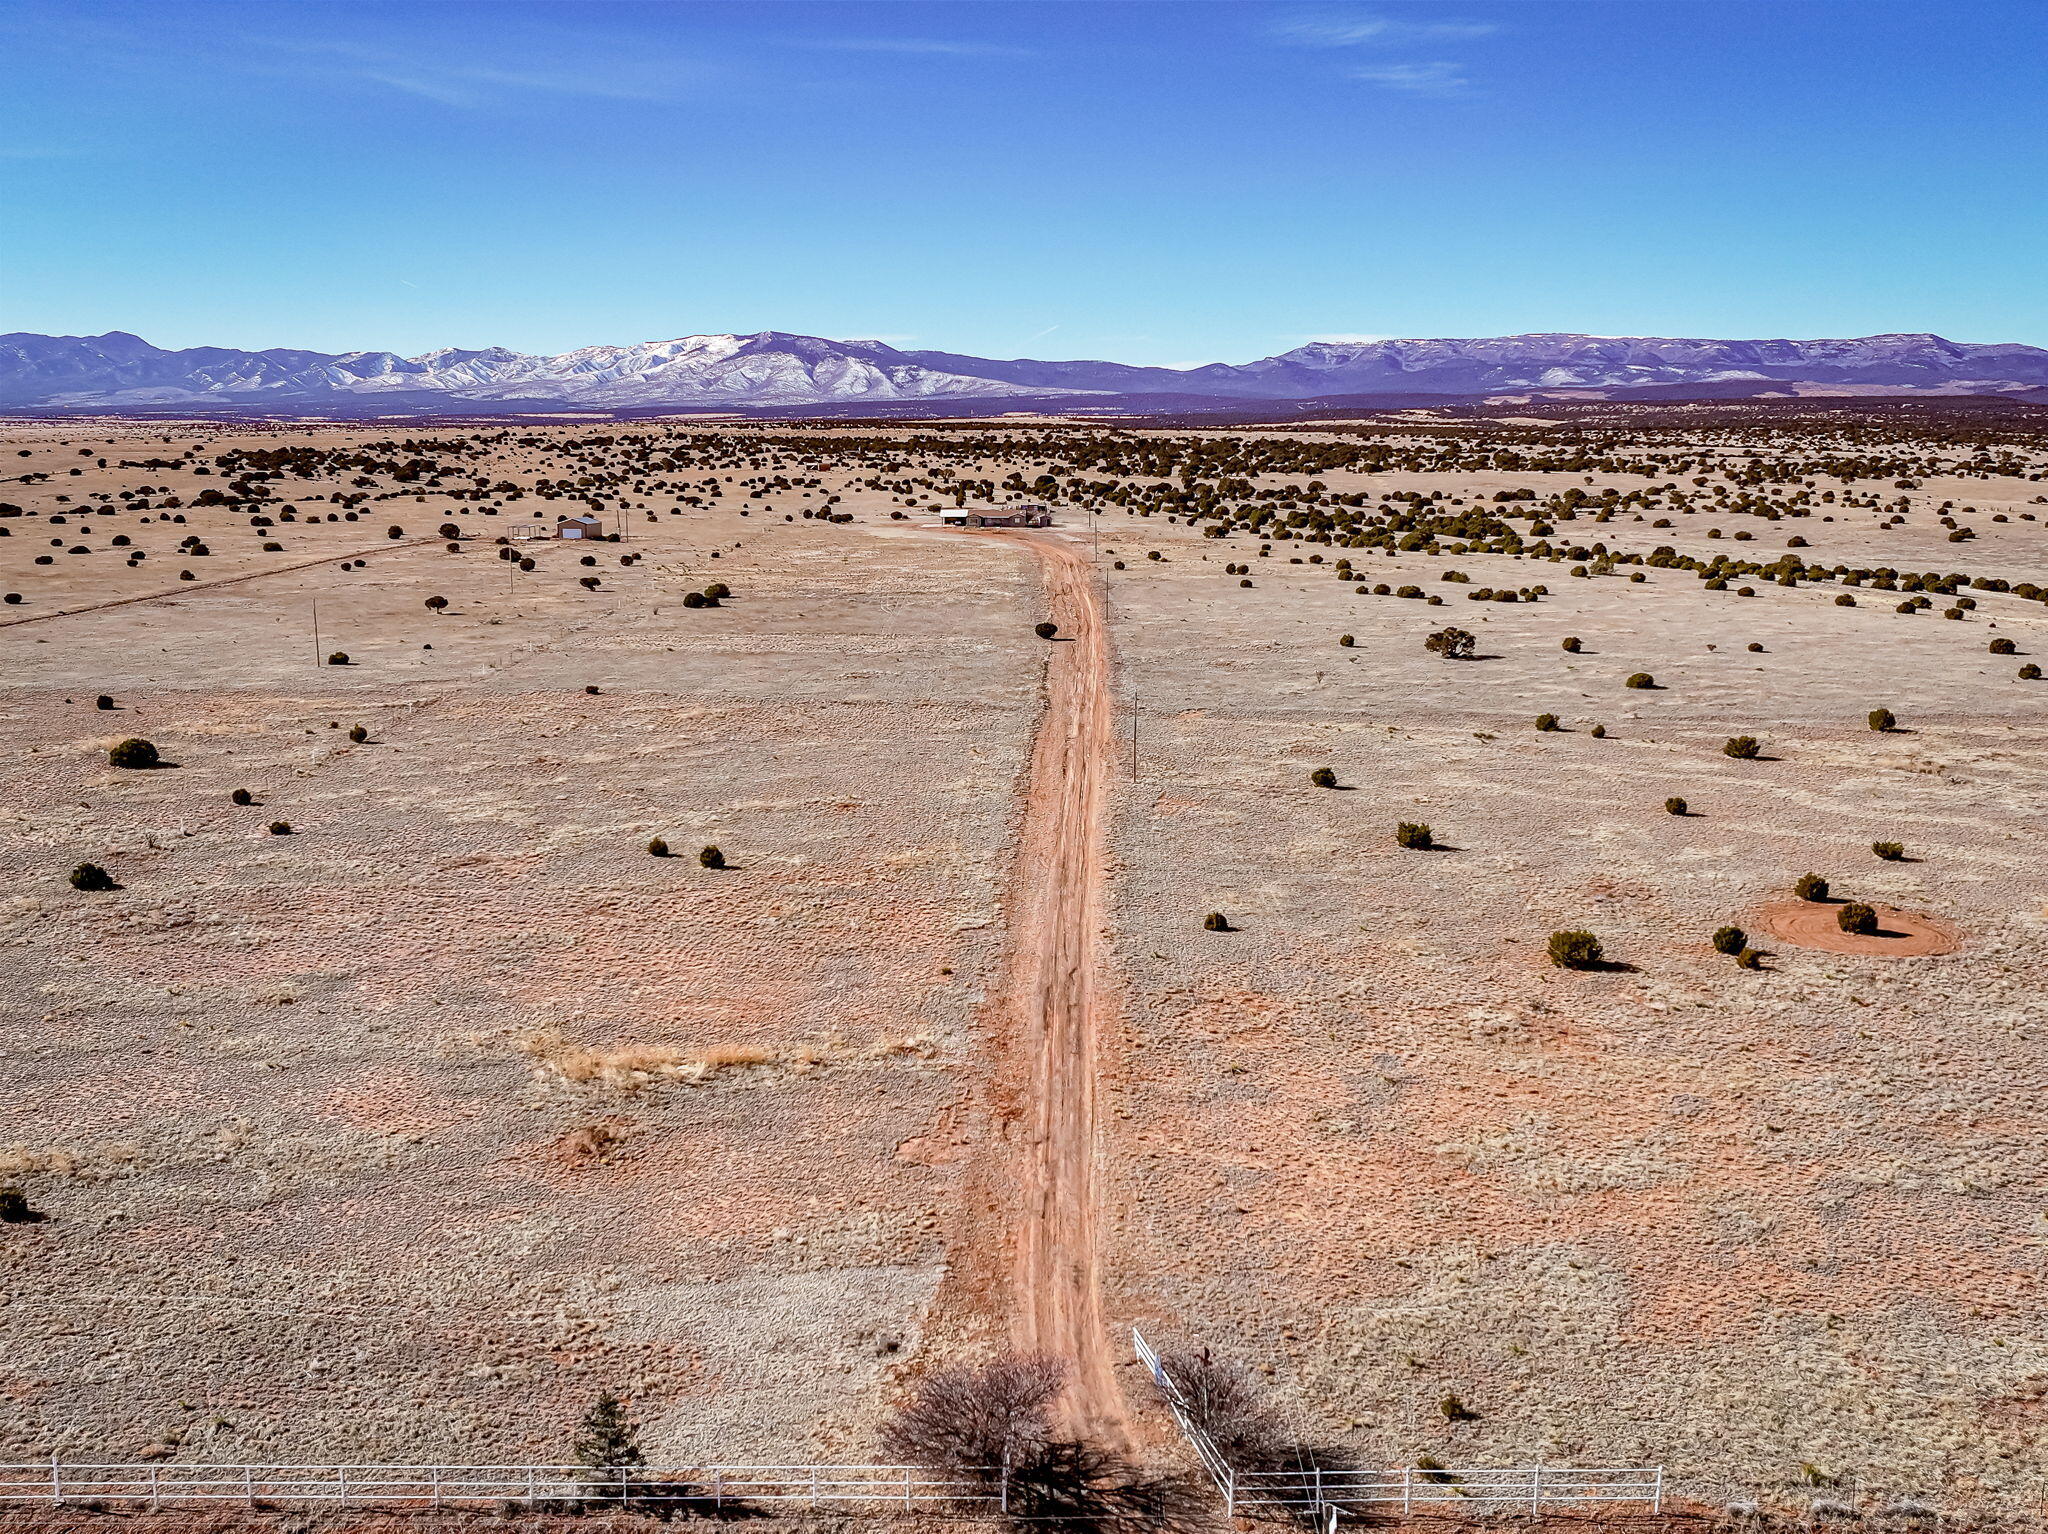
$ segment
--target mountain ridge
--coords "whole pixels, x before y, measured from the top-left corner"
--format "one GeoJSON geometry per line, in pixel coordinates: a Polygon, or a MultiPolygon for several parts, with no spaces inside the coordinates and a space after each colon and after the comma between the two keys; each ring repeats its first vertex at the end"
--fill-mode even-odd
{"type": "Polygon", "coordinates": [[[522,404],[608,409],[676,407],[750,408],[1069,397],[1081,401],[1142,394],[1276,401],[1384,393],[1466,396],[1506,389],[1631,388],[1748,382],[1919,389],[1946,393],[1999,392],[2048,386],[2048,350],[2019,343],[1959,343],[1926,331],[1803,340],[1596,336],[1548,331],[1497,337],[1317,341],[1253,362],[1177,369],[1094,360],[993,359],[935,350],[901,350],[880,340],[837,340],[780,331],[695,335],[534,355],[499,347],[433,349],[410,358],[384,349],[332,353],[296,348],[159,348],[130,332],[110,331],[97,337],[0,334],[0,408],[139,409],[217,405],[290,407],[386,399],[411,411],[522,404]]]}

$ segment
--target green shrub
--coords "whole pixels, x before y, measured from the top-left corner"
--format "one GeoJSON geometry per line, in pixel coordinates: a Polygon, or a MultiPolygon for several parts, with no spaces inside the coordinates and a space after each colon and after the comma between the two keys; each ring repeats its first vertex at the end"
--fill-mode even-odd
{"type": "Polygon", "coordinates": [[[724,869],[727,865],[721,850],[715,845],[708,845],[701,849],[699,855],[700,865],[708,869],[724,869]]]}
{"type": "Polygon", "coordinates": [[[1746,650],[1750,653],[1760,653],[1764,650],[1764,646],[1758,642],[1751,642],[1746,645],[1746,650]]]}
{"type": "Polygon", "coordinates": [[[1206,915],[1203,922],[1204,929],[1210,931],[1225,932],[1233,930],[1227,918],[1221,912],[1211,912],[1206,915]]]}
{"type": "Polygon", "coordinates": [[[365,743],[369,737],[369,733],[365,727],[358,725],[350,728],[347,737],[351,743],[358,744],[365,743]]]}
{"type": "Polygon", "coordinates": [[[1689,814],[1689,807],[1686,799],[1678,796],[1671,796],[1664,801],[1664,808],[1667,813],[1676,816],[1683,817],[1689,814]]]}
{"type": "Polygon", "coordinates": [[[1034,625],[1034,634],[1042,640],[1052,640],[1058,632],[1058,624],[1051,622],[1040,622],[1034,625]]]}
{"type": "Polygon", "coordinates": [[[1841,607],[1855,607],[1857,604],[1854,596],[1847,593],[1841,593],[1834,598],[1834,605],[1841,607]]]}
{"type": "Polygon", "coordinates": [[[1355,647],[1355,636],[1348,634],[1340,635],[1338,642],[1341,647],[1355,647]]]}
{"type": "Polygon", "coordinates": [[[338,650],[328,654],[327,663],[331,666],[348,666],[351,662],[347,652],[338,650]]]}
{"type": "Polygon", "coordinates": [[[1604,953],[1603,945],[1592,933],[1582,930],[1555,931],[1549,937],[1547,951],[1550,962],[1559,967],[1578,970],[1589,969],[1601,963],[1604,953]]]}
{"type": "Polygon", "coordinates": [[[1802,874],[1794,883],[1794,895],[1801,900],[1811,902],[1824,902],[1829,896],[1829,885],[1826,879],[1814,873],[1802,874]]]}
{"type": "Polygon", "coordinates": [[[2023,680],[2039,680],[2042,676],[2042,669],[2038,664],[2028,663],[2018,668],[2017,676],[2023,680]]]}
{"type": "Polygon", "coordinates": [[[682,605],[686,608],[695,609],[706,606],[706,600],[701,593],[693,591],[685,594],[682,599],[682,605]]]}
{"type": "Polygon", "coordinates": [[[1639,672],[1629,676],[1624,683],[1627,688],[1641,690],[1654,688],[1656,684],[1652,675],[1646,672],[1639,672]]]}
{"type": "Polygon", "coordinates": [[[1741,952],[1747,945],[1747,935],[1740,927],[1727,925],[1716,930],[1711,939],[1714,949],[1725,955],[1733,956],[1741,952]]]}
{"type": "Polygon", "coordinates": [[[1869,904],[1851,901],[1844,904],[1837,910],[1837,924],[1844,933],[1859,935],[1875,935],[1879,929],[1877,913],[1869,904]]]}
{"type": "Polygon", "coordinates": [[[231,802],[238,806],[248,806],[255,803],[253,794],[244,787],[233,791],[231,795],[231,802]]]}
{"type": "Polygon", "coordinates": [[[100,865],[90,862],[80,862],[69,875],[69,882],[74,889],[84,892],[102,892],[120,888],[109,872],[100,865]]]}
{"type": "Polygon", "coordinates": [[[2001,637],[1992,640],[1987,647],[1989,653],[1999,655],[2009,655],[2017,653],[2017,647],[2015,642],[2008,638],[2001,637]]]}
{"type": "Polygon", "coordinates": [[[1540,732],[1556,732],[1561,728],[1557,715],[1550,713],[1546,713],[1536,716],[1534,728],[1540,732]]]}
{"type": "Polygon", "coordinates": [[[658,858],[665,858],[671,855],[669,847],[664,838],[656,837],[647,842],[646,849],[649,854],[658,858]]]}
{"type": "Polygon", "coordinates": [[[286,821],[280,820],[269,823],[268,834],[275,836],[284,836],[294,834],[291,824],[286,821]]]}
{"type": "Polygon", "coordinates": [[[1761,968],[1762,954],[1757,950],[1748,947],[1744,947],[1734,955],[1738,967],[1750,970],[1757,970],[1761,968]]]}
{"type": "Polygon", "coordinates": [[[1761,748],[1757,740],[1750,736],[1729,737],[1722,748],[1725,755],[1731,758],[1743,760],[1753,760],[1761,755],[1761,748]]]}
{"type": "Polygon", "coordinates": [[[720,582],[714,582],[705,588],[704,595],[708,598],[721,600],[731,596],[730,588],[724,583],[720,582]]]}
{"type": "Polygon", "coordinates": [[[1425,649],[1449,659],[1469,659],[1476,651],[1476,637],[1469,632],[1457,627],[1448,627],[1432,633],[1425,638],[1425,649]]]}
{"type": "Polygon", "coordinates": [[[1890,709],[1880,707],[1870,711],[1867,717],[1868,726],[1872,731],[1883,732],[1891,732],[1896,728],[1897,722],[1896,717],[1890,709]]]}
{"type": "Polygon", "coordinates": [[[438,616],[448,605],[448,599],[443,596],[435,595],[425,599],[423,605],[431,612],[438,616]]]}
{"type": "Polygon", "coordinates": [[[1604,724],[1594,724],[1588,731],[1589,735],[1594,738],[1605,738],[1607,731],[1604,724]]]}
{"type": "Polygon", "coordinates": [[[595,590],[601,585],[600,577],[590,576],[579,579],[578,584],[587,590],[595,590]]]}
{"type": "Polygon", "coordinates": [[[1408,850],[1429,850],[1434,847],[1432,827],[1425,823],[1404,822],[1397,825],[1396,834],[1397,845],[1408,850]]]}
{"type": "Polygon", "coordinates": [[[1906,856],[1903,844],[1892,841],[1874,841],[1871,845],[1872,853],[1881,860],[1900,861],[1906,856]]]}
{"type": "Polygon", "coordinates": [[[1323,788],[1335,788],[1339,783],[1333,770],[1327,767],[1322,767],[1312,771],[1309,775],[1309,780],[1312,785],[1323,788]]]}
{"type": "Polygon", "coordinates": [[[109,764],[117,768],[144,770],[158,767],[161,761],[158,749],[148,740],[137,738],[129,738],[118,743],[109,750],[109,764]]]}
{"type": "Polygon", "coordinates": [[[1582,648],[1582,641],[1576,637],[1566,637],[1561,642],[1561,647],[1565,652],[1578,653],[1582,648]]]}

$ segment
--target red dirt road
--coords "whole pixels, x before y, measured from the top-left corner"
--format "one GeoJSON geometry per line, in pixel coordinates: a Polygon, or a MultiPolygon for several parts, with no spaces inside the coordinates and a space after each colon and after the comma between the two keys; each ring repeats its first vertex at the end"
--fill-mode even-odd
{"type": "Polygon", "coordinates": [[[951,1280],[939,1307],[957,1314],[983,1312],[1008,1291],[1010,1346],[1067,1360],[1073,1371],[1067,1404],[1072,1425],[1112,1445],[1127,1437],[1127,1420],[1102,1311],[1097,1261],[1095,1180],[1097,948],[1103,920],[1104,834],[1108,780],[1115,758],[1109,652],[1099,588],[1086,556],[1060,539],[990,534],[1027,549],[1042,564],[1048,616],[1061,633],[1048,647],[1045,706],[1028,769],[1022,820],[1006,902],[1007,942],[1000,984],[988,1003],[986,1035],[995,1060],[990,1122],[970,1178],[951,1280]]]}

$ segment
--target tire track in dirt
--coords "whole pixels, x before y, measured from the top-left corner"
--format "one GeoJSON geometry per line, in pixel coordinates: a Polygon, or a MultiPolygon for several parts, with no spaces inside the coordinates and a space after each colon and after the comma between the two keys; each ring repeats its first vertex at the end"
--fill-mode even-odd
{"type": "Polygon", "coordinates": [[[1025,780],[1022,819],[1005,897],[1006,939],[1001,977],[984,1013],[993,1085],[967,1185],[949,1273],[936,1308],[941,1332],[1008,1304],[1007,1342],[1020,1351],[1061,1357],[1073,1370],[1066,1405],[1073,1426],[1112,1446],[1128,1441],[1129,1423],[1103,1315],[1097,1256],[1096,1115],[1097,954],[1103,921],[1104,842],[1109,778],[1115,758],[1109,648],[1096,574],[1082,552],[1056,537],[986,534],[1026,550],[1041,563],[1048,618],[1061,629],[1047,659],[1044,707],[1025,780]]]}

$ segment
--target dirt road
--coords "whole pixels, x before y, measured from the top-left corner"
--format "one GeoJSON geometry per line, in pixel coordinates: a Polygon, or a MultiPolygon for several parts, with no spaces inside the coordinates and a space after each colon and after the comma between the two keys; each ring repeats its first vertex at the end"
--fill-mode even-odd
{"type": "Polygon", "coordinates": [[[941,1309],[982,1309],[1008,1291],[1010,1341],[1019,1350],[1065,1358],[1074,1370],[1068,1405],[1074,1425],[1113,1445],[1126,1438],[1126,1411],[1113,1370],[1113,1348],[1103,1320],[1096,1255],[1095,1148],[1096,953],[1103,920],[1103,840],[1109,776],[1115,760],[1109,653],[1098,584],[1085,554],[1057,537],[989,534],[1029,551],[1042,565],[1048,616],[1061,634],[1048,648],[1045,707],[1028,771],[1023,816],[1006,902],[1007,948],[999,989],[989,1000],[987,1037],[994,1057],[989,1135],[978,1149],[955,1251],[953,1294],[941,1298],[941,1309]]]}

